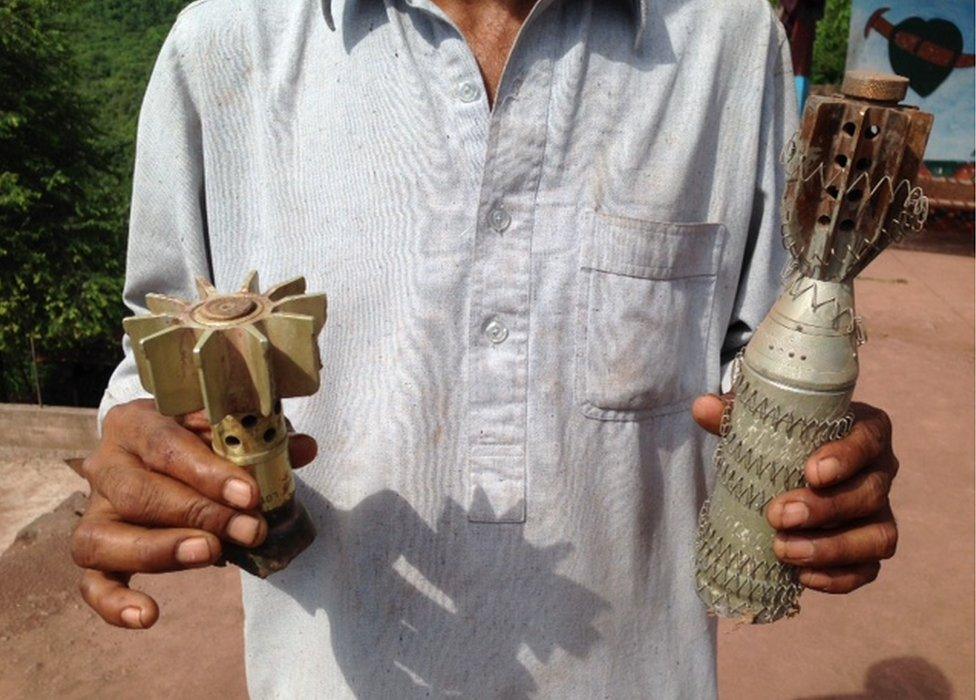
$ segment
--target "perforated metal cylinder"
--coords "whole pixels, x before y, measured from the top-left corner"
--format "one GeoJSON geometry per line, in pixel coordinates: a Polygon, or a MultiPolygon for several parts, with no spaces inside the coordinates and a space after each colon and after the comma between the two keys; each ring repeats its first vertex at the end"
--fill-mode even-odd
{"type": "Polygon", "coordinates": [[[827,441],[845,435],[850,426],[849,405],[858,373],[857,352],[860,330],[853,314],[853,291],[850,283],[833,283],[797,276],[761,325],[745,353],[736,360],[733,383],[734,404],[723,422],[723,435],[716,456],[716,482],[711,498],[702,511],[697,546],[697,587],[704,602],[719,615],[763,623],[796,613],[801,590],[793,567],[779,563],[771,548],[774,533],[763,512],[774,496],[804,485],[804,466],[809,455],[827,441]]]}

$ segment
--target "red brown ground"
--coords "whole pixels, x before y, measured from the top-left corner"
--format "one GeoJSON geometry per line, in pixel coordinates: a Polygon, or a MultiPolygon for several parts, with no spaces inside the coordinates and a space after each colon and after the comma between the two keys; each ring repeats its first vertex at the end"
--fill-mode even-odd
{"type": "Polygon", "coordinates": [[[239,576],[236,569],[217,568],[156,576],[137,583],[153,593],[165,613],[151,630],[132,632],[107,626],[85,606],[77,592],[78,571],[70,563],[67,539],[87,500],[80,492],[24,530],[0,561],[0,698],[169,698],[246,697],[245,689],[239,576]]]}
{"type": "MultiPolygon", "coordinates": [[[[720,625],[720,691],[725,699],[973,698],[974,694],[974,362],[973,259],[899,250],[886,252],[858,284],[859,308],[866,319],[871,340],[862,350],[862,378],[857,398],[885,407],[896,422],[895,445],[903,465],[892,499],[901,527],[901,547],[876,584],[845,598],[806,593],[800,617],[763,627],[720,625]]],[[[228,568],[140,578],[135,582],[156,597],[163,611],[159,623],[149,631],[129,632],[107,627],[83,606],[76,592],[77,573],[68,560],[67,539],[84,501],[77,495],[30,525],[0,558],[0,698],[244,698],[239,574],[228,568]]]]}

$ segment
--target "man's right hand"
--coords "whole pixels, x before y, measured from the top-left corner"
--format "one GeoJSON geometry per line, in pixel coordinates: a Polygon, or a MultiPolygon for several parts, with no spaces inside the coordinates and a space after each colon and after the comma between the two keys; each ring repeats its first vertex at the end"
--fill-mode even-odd
{"type": "MultiPolygon", "coordinates": [[[[209,446],[211,428],[201,412],[175,419],[159,415],[152,400],[138,400],[112,408],[105,417],[100,445],[82,465],[82,473],[91,485],[91,501],[72,538],[72,556],[84,571],[80,587],[84,599],[107,623],[136,630],[153,626],[160,612],[153,598],[127,586],[132,574],[165,572],[213,565],[221,556],[223,540],[250,547],[262,544],[268,527],[258,510],[260,495],[256,480],[243,469],[213,453],[209,446]]],[[[288,445],[293,466],[300,467],[315,459],[315,441],[307,435],[292,435],[288,445]]]]}

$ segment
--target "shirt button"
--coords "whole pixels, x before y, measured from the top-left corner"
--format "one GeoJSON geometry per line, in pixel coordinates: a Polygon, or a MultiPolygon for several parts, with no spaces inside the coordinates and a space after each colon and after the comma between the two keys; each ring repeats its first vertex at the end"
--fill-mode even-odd
{"type": "Polygon", "coordinates": [[[468,103],[476,101],[480,96],[480,91],[474,83],[470,82],[462,82],[458,88],[458,95],[462,102],[468,103]]]}
{"type": "Polygon", "coordinates": [[[505,341],[508,336],[508,330],[501,322],[496,319],[493,319],[486,324],[483,331],[491,343],[495,344],[499,344],[505,341]]]}
{"type": "Polygon", "coordinates": [[[489,212],[489,224],[495,231],[501,233],[507,229],[511,222],[511,217],[507,211],[504,208],[498,207],[489,212]]]}

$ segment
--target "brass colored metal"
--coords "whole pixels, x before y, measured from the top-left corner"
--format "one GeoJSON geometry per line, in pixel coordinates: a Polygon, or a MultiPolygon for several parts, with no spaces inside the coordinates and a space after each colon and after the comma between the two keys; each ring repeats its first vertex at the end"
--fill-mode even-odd
{"type": "Polygon", "coordinates": [[[228,321],[247,316],[257,310],[257,304],[252,300],[245,297],[219,297],[205,301],[200,310],[201,315],[212,321],[228,321]]]}
{"type": "Polygon", "coordinates": [[[262,495],[261,510],[270,527],[263,545],[253,550],[225,543],[225,559],[262,578],[286,567],[315,538],[315,530],[304,507],[295,499],[295,487],[288,455],[288,428],[281,409],[281,398],[310,395],[319,389],[321,363],[316,339],[326,320],[326,295],[305,293],[305,278],[296,278],[260,293],[256,271],[250,273],[239,291],[221,295],[207,280],[197,279],[199,301],[189,302],[159,294],[147,294],[146,304],[152,314],[124,319],[125,329],[131,339],[142,384],[155,397],[158,410],[165,415],[179,415],[204,409],[212,428],[212,446],[216,453],[249,471],[256,478],[262,495]]]}
{"type": "Polygon", "coordinates": [[[844,88],[865,97],[810,97],[801,128],[786,152],[787,180],[783,203],[783,238],[793,263],[786,288],[734,365],[734,404],[722,419],[722,437],[715,458],[717,484],[702,510],[697,545],[696,580],[700,597],[713,613],[757,623],[769,622],[798,613],[801,588],[795,568],[779,563],[772,550],[774,532],[763,515],[767,504],[777,495],[805,485],[804,465],[809,455],[824,443],[844,436],[853,424],[849,406],[859,371],[857,347],[867,339],[862,322],[855,312],[853,279],[890,243],[923,227],[928,210],[927,201],[915,184],[933,117],[914,108],[878,102],[898,94],[898,77],[847,75],[844,88]]]}
{"type": "Polygon", "coordinates": [[[844,96],[855,99],[898,103],[906,97],[909,84],[909,79],[902,76],[864,71],[848,71],[844,77],[841,90],[844,96]]]}

